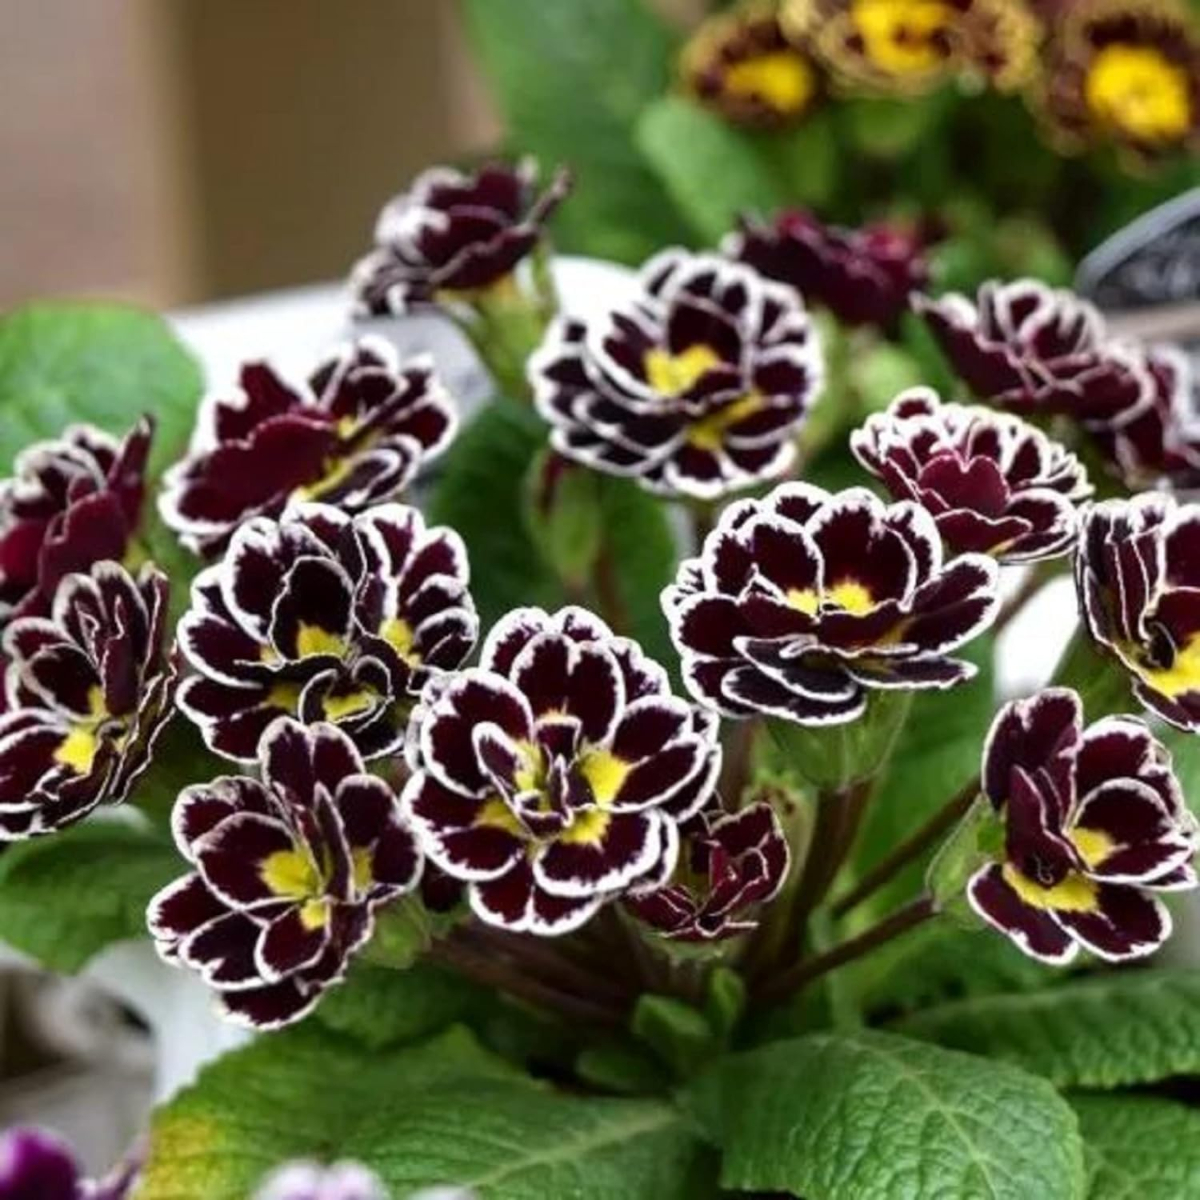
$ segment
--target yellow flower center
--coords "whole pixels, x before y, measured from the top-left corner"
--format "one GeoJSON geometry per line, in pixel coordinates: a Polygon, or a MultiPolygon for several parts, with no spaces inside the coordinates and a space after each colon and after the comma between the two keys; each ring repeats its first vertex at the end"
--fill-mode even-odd
{"type": "Polygon", "coordinates": [[[519,838],[526,837],[526,831],[507,803],[500,796],[495,796],[486,802],[475,816],[473,823],[474,827],[499,829],[519,838]]]}
{"type": "Polygon", "coordinates": [[[1100,121],[1142,141],[1151,142],[1179,140],[1188,134],[1193,122],[1192,103],[1187,72],[1180,66],[1171,62],[1162,52],[1152,47],[1114,44],[1103,49],[1095,56],[1084,85],[1087,104],[1100,121]]]}
{"type": "Polygon", "coordinates": [[[400,658],[411,666],[420,665],[421,656],[414,650],[415,634],[409,623],[402,618],[393,616],[385,619],[381,624],[378,631],[379,636],[395,649],[400,658]]]}
{"type": "Polygon", "coordinates": [[[666,396],[677,396],[688,390],[707,372],[722,363],[720,355],[708,345],[696,344],[674,355],[664,348],[654,347],[646,352],[643,364],[646,378],[652,389],[666,396]]]}
{"type": "Polygon", "coordinates": [[[72,724],[54,754],[55,761],[81,776],[87,775],[92,769],[100,744],[98,728],[108,717],[103,690],[97,685],[93,685],[88,692],[89,715],[72,724]]]}
{"type": "Polygon", "coordinates": [[[1095,868],[1108,859],[1117,847],[1115,840],[1104,831],[1078,827],[1070,831],[1069,837],[1089,868],[1095,868]]]}
{"type": "Polygon", "coordinates": [[[295,488],[292,493],[292,498],[301,502],[321,499],[339,486],[352,471],[354,464],[352,458],[346,457],[327,461],[324,475],[310,483],[295,488]]]}
{"type": "Polygon", "coordinates": [[[301,622],[296,635],[297,656],[303,658],[315,655],[331,655],[339,658],[344,655],[346,648],[345,640],[337,634],[317,625],[301,622]]]}
{"type": "Polygon", "coordinates": [[[1179,650],[1170,666],[1161,668],[1146,664],[1137,654],[1136,649],[1130,648],[1123,656],[1133,669],[1152,689],[1169,698],[1175,698],[1184,693],[1200,690],[1200,637],[1194,637],[1179,650]]]}
{"type": "Polygon", "coordinates": [[[1071,872],[1059,883],[1051,887],[1045,887],[1025,875],[1011,864],[1006,863],[1002,869],[1003,877],[1025,904],[1040,910],[1055,910],[1065,912],[1093,912],[1097,906],[1097,884],[1079,873],[1071,872]]]}
{"type": "Polygon", "coordinates": [[[695,448],[715,453],[722,447],[726,433],[732,426],[763,409],[763,400],[757,393],[752,393],[702,418],[691,425],[686,435],[687,442],[695,448]]]}
{"type": "Polygon", "coordinates": [[[780,114],[790,116],[798,115],[808,107],[816,90],[816,76],[808,61],[800,55],[783,49],[749,58],[731,65],[726,72],[725,87],[729,93],[758,100],[780,114]]]}
{"type": "Polygon", "coordinates": [[[580,772],[589,785],[596,803],[602,807],[610,805],[621,789],[632,768],[630,763],[614,755],[608,750],[598,749],[589,752],[582,757],[579,763],[580,772]]]}
{"type": "Polygon", "coordinates": [[[327,696],[322,700],[322,711],[329,721],[336,722],[370,709],[379,699],[379,694],[369,687],[354,692],[327,696]]]}
{"type": "Polygon", "coordinates": [[[839,609],[854,615],[863,615],[875,608],[875,601],[869,589],[858,581],[846,579],[835,584],[819,595],[814,589],[790,589],[787,594],[787,601],[791,607],[810,616],[815,615],[822,607],[839,609]]]}
{"type": "Polygon", "coordinates": [[[260,878],[275,896],[298,903],[300,907],[300,919],[305,929],[312,931],[323,927],[329,919],[330,903],[324,896],[325,880],[321,871],[310,855],[299,848],[283,851],[278,851],[268,856],[260,866],[260,878]]]}
{"type": "Polygon", "coordinates": [[[851,12],[852,21],[862,39],[865,55],[877,67],[889,74],[900,76],[921,75],[935,69],[944,61],[944,53],[937,43],[936,36],[950,27],[955,17],[955,9],[943,0],[854,0],[851,12]]]}
{"type": "Polygon", "coordinates": [[[298,684],[286,682],[280,682],[272,686],[265,699],[264,704],[270,707],[277,707],[289,712],[295,712],[297,708],[301,690],[298,684]]]}
{"type": "Polygon", "coordinates": [[[560,835],[559,840],[565,844],[580,845],[597,845],[602,843],[611,821],[610,815],[599,808],[581,813],[575,818],[567,829],[560,835]]]}

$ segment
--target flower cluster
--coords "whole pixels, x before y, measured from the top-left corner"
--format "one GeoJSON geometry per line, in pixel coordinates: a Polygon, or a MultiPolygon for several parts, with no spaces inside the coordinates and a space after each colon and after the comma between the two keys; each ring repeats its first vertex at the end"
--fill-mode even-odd
{"type": "Polygon", "coordinates": [[[823,304],[839,321],[851,326],[870,325],[890,333],[909,306],[910,295],[928,282],[928,268],[919,234],[898,224],[879,223],[852,230],[825,224],[808,211],[786,210],[768,224],[743,219],[739,230],[725,238],[721,249],[733,259],[746,263],[767,277],[793,286],[811,303],[823,304]]]}
{"type": "Polygon", "coordinates": [[[1149,494],[1126,501],[1110,500],[1084,511],[1075,574],[1081,610],[1089,634],[1130,676],[1136,696],[1147,707],[1171,723],[1200,733],[1200,505],[1179,505],[1162,494],[1149,494]]]}
{"type": "Polygon", "coordinates": [[[895,499],[914,501],[932,515],[945,545],[955,551],[989,554],[1003,563],[1031,562],[1064,554],[1073,546],[1077,531],[1075,502],[1086,498],[1092,490],[1084,467],[1073,454],[1021,419],[986,409],[941,403],[931,389],[917,388],[900,395],[885,413],[875,414],[851,436],[851,448],[861,464],[884,482],[895,499]]]}
{"type": "Polygon", "coordinates": [[[67,575],[57,587],[50,617],[23,617],[9,623],[3,634],[3,651],[8,663],[4,684],[9,711],[0,717],[0,842],[49,833],[79,820],[101,804],[123,800],[135,778],[148,766],[155,739],[169,718],[176,675],[175,661],[164,645],[168,583],[163,573],[148,567],[136,578],[115,562],[105,560],[86,573],[67,575]]]}
{"type": "Polygon", "coordinates": [[[626,901],[626,907],[640,920],[666,939],[687,942],[711,942],[753,930],[757,925],[756,911],[776,897],[786,880],[790,861],[789,846],[771,805],[757,802],[733,814],[714,809],[700,812],[680,828],[681,850],[673,871],[665,860],[663,878],[635,887],[626,901]]]}
{"type": "Polygon", "coordinates": [[[158,893],[148,911],[149,928],[165,961],[194,968],[217,994],[223,1011],[234,1021],[259,1029],[279,1028],[306,1015],[329,987],[341,981],[351,956],[371,938],[376,908],[411,891],[419,881],[423,860],[412,835],[401,819],[395,795],[384,781],[368,773],[353,743],[335,727],[319,723],[307,727],[287,718],[278,720],[262,738],[259,749],[261,779],[232,775],[185,788],[176,802],[172,822],[177,847],[193,870],[158,893]]]}
{"type": "Polygon", "coordinates": [[[791,288],[764,279],[749,268],[717,257],[674,250],[659,254],[642,268],[642,292],[632,304],[588,325],[576,319],[559,320],[529,365],[538,410],[553,425],[552,444],[559,453],[602,471],[634,478],[649,491],[709,499],[783,474],[795,459],[795,436],[822,382],[823,365],[817,338],[798,294],[791,288]]]}
{"type": "Polygon", "coordinates": [[[984,753],[982,775],[984,793],[1006,822],[1003,857],[980,868],[968,884],[968,899],[979,915],[1033,957],[1052,963],[1068,963],[1082,947],[1107,960],[1122,960],[1152,954],[1171,933],[1171,915],[1154,893],[1196,888],[1198,880],[1191,862],[1200,846],[1200,829],[1187,809],[1172,770],[1170,756],[1142,722],[1130,717],[1107,717],[1085,729],[1079,696],[1067,689],[1049,689],[1027,700],[1009,703],[995,719],[984,753]]]}
{"type": "Polygon", "coordinates": [[[192,605],[179,624],[179,646],[196,673],[180,687],[179,707],[199,726],[209,747],[224,757],[253,761],[261,735],[277,717],[295,715],[305,722],[326,721],[337,725],[368,758],[398,751],[412,705],[432,671],[456,669],[474,646],[479,625],[467,587],[470,570],[460,536],[447,528],[427,528],[419,511],[397,504],[378,505],[354,517],[328,505],[305,504],[281,522],[258,517],[239,526],[222,561],[203,570],[193,582],[192,605]]]}
{"type": "Polygon", "coordinates": [[[820,81],[817,67],[805,49],[787,38],[772,4],[766,3],[712,16],[701,25],[685,46],[680,59],[680,74],[685,90],[735,123],[766,128],[786,124],[804,115],[818,98],[820,81]]]}
{"type": "Polygon", "coordinates": [[[1192,145],[1200,139],[1200,40],[1187,7],[1172,0],[1077,0],[1058,22],[1059,33],[1052,41],[1038,107],[1053,140],[1064,149],[1072,151],[1109,140],[1142,159],[1192,145]]]}
{"type": "Polygon", "coordinates": [[[164,520],[190,549],[207,557],[222,551],[238,525],[255,516],[278,516],[299,503],[319,500],[353,513],[395,497],[409,485],[424,464],[445,450],[457,426],[453,405],[427,361],[400,364],[394,347],[382,339],[367,337],[342,348],[317,365],[305,383],[289,383],[265,362],[250,362],[242,367],[237,388],[211,393],[202,401],[190,453],[169,470],[158,502],[164,520]]]}
{"type": "Polygon", "coordinates": [[[995,610],[998,570],[992,558],[970,553],[946,563],[934,518],[908,501],[887,506],[862,488],[832,495],[809,484],[784,484],[763,501],[743,500],[727,506],[698,558],[686,561],[663,597],[675,645],[683,658],[685,683],[698,700],[735,719],[758,713],[810,725],[842,723],[862,717],[872,689],[947,688],[970,678],[973,667],[948,655],[987,626],[995,610]]]}
{"type": "Polygon", "coordinates": [[[50,608],[58,584],[68,573],[84,571],[102,560],[125,561],[139,524],[144,495],[146,464],[153,432],[153,421],[144,416],[121,442],[91,425],[71,425],[59,439],[34,443],[16,456],[14,476],[0,482],[0,619],[26,615],[44,615],[50,608]]]}
{"type": "Polygon", "coordinates": [[[529,159],[514,168],[495,162],[470,175],[442,166],[420,174],[408,191],[392,199],[380,213],[375,232],[375,248],[355,265],[350,281],[359,316],[399,314],[421,305],[435,305],[503,283],[540,242],[545,223],[570,190],[570,175],[560,169],[543,192],[537,193],[537,166],[529,159]]]}
{"type": "Polygon", "coordinates": [[[539,609],[517,609],[494,627],[483,646],[480,668],[467,670],[432,688],[415,722],[410,751],[414,773],[403,794],[403,808],[430,860],[450,876],[467,882],[470,906],[481,921],[514,931],[556,936],[579,927],[608,902],[634,886],[669,878],[679,849],[678,825],[700,810],[712,794],[721,758],[715,720],[671,695],[665,671],[583,609],[567,608],[552,617],[539,609]]]}
{"type": "Polygon", "coordinates": [[[27,1127],[13,1127],[0,1136],[0,1196],[7,1200],[127,1200],[136,1181],[137,1169],[134,1165],[118,1168],[104,1181],[90,1182],[82,1176],[80,1167],[70,1149],[55,1136],[39,1129],[27,1127]]]}

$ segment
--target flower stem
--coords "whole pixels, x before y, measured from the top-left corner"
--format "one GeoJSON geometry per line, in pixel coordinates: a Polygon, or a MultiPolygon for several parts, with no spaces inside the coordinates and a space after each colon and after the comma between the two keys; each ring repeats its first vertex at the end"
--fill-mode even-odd
{"type": "Polygon", "coordinates": [[[791,968],[767,980],[760,990],[758,998],[767,1003],[775,1002],[783,999],[828,973],[862,957],[934,916],[938,910],[936,902],[930,894],[923,894],[862,933],[825,952],[803,960],[791,968]]]}
{"type": "Polygon", "coordinates": [[[594,583],[600,614],[617,635],[628,635],[630,623],[627,607],[622,596],[614,558],[610,547],[605,541],[596,560],[594,583]]]}
{"type": "Polygon", "coordinates": [[[980,779],[975,777],[928,820],[865,875],[852,890],[834,904],[833,909],[834,916],[843,916],[874,894],[906,866],[917,859],[952,829],[969,811],[980,789],[980,779]]]}
{"type": "Polygon", "coordinates": [[[755,741],[760,725],[759,719],[751,717],[733,724],[725,750],[724,761],[719,784],[719,792],[724,800],[726,808],[736,810],[740,808],[742,799],[750,780],[755,741]]]}

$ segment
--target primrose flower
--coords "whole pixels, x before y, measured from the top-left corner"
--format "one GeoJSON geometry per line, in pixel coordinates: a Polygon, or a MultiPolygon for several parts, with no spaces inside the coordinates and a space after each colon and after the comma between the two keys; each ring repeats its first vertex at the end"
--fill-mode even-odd
{"type": "Polygon", "coordinates": [[[1003,563],[1026,563],[1062,555],[1072,548],[1077,534],[1076,502],[1092,494],[1085,468],[1074,455],[1033,426],[1013,416],[984,408],[940,403],[933,390],[918,387],[899,395],[886,412],[872,415],[851,437],[851,447],[860,464],[883,481],[895,499],[914,501],[932,515],[945,545],[954,551],[987,553],[1003,563]]]}
{"type": "Polygon", "coordinates": [[[774,127],[796,121],[809,111],[818,98],[821,86],[819,68],[805,51],[786,37],[772,4],[759,4],[714,15],[703,22],[684,48],[680,62],[681,83],[690,94],[734,123],[752,126],[774,127]]]}
{"type": "Polygon", "coordinates": [[[1106,501],[1084,509],[1076,565],[1076,582],[1083,619],[1091,637],[1129,674],[1136,697],[1160,717],[1182,728],[1200,732],[1200,504],[1181,505],[1163,494],[1147,494],[1133,499],[1106,501]]]}
{"type": "Polygon", "coordinates": [[[172,821],[176,844],[192,870],[156,895],[148,910],[148,926],[165,961],[194,969],[217,994],[222,1011],[235,1022],[258,1029],[279,1028],[308,1014],[328,988],[342,981],[349,960],[372,936],[375,909],[417,887],[423,862],[412,835],[401,818],[395,795],[384,781],[368,773],[359,754],[347,736],[327,723],[307,727],[283,717],[264,734],[258,755],[262,779],[231,775],[185,788],[175,804],[172,821]]]}
{"type": "Polygon", "coordinates": [[[208,557],[222,552],[240,523],[257,516],[279,517],[302,502],[324,502],[353,513],[398,496],[412,481],[421,468],[445,449],[458,426],[453,404],[427,360],[414,360],[402,366],[393,347],[383,339],[367,337],[342,348],[320,363],[304,383],[289,383],[264,361],[244,364],[238,388],[210,393],[202,402],[188,456],[168,470],[159,502],[162,517],[189,549],[208,557]]]}
{"type": "Polygon", "coordinates": [[[92,425],[70,425],[60,438],[31,444],[16,457],[13,477],[0,482],[0,622],[11,617],[48,614],[59,581],[68,573],[85,571],[101,560],[125,561],[139,523],[144,496],[146,464],[153,433],[153,420],[143,416],[121,442],[92,425]]]}
{"type": "Polygon", "coordinates": [[[443,304],[503,284],[543,239],[545,223],[570,191],[570,175],[560,168],[540,195],[537,189],[537,165],[528,158],[515,167],[500,163],[489,164],[471,174],[444,166],[422,172],[407,191],[393,198],[380,213],[375,232],[375,248],[355,265],[350,280],[357,316],[402,314],[417,306],[443,304]]]}
{"type": "Polygon", "coordinates": [[[816,335],[798,294],[792,288],[764,279],[748,267],[713,256],[670,249],[650,260],[641,271],[641,294],[630,304],[590,324],[567,318],[554,324],[528,366],[538,410],[553,425],[552,445],[560,454],[607,473],[635,478],[645,489],[661,494],[711,499],[785,473],[796,457],[795,438],[823,381],[823,363],[816,335]]]}
{"type": "Polygon", "coordinates": [[[133,1164],[120,1167],[104,1181],[90,1182],[84,1178],[70,1148],[53,1134],[37,1128],[17,1126],[4,1131],[0,1138],[0,1196],[7,1200],[126,1200],[135,1184],[138,1168],[133,1164]]]}
{"type": "Polygon", "coordinates": [[[675,582],[662,593],[673,640],[682,657],[685,683],[698,701],[734,719],[760,714],[808,725],[840,724],[863,716],[871,690],[948,688],[972,677],[974,667],[948,655],[987,627],[996,609],[998,568],[992,558],[970,553],[944,563],[941,538],[930,513],[909,502],[887,505],[863,488],[831,494],[810,484],[779,485],[764,501],[744,499],[727,507],[698,557],[683,562],[675,582]]]}
{"type": "Polygon", "coordinates": [[[966,894],[975,911],[1030,956],[1052,963],[1069,963],[1082,947],[1105,959],[1117,961],[1144,956],[1156,950],[1171,935],[1170,913],[1154,893],[1192,889],[1198,884],[1192,861],[1200,844],[1200,831],[1187,809],[1167,752],[1142,722],[1130,717],[1107,717],[1085,729],[1079,696],[1067,689],[1052,689],[1006,706],[995,720],[984,753],[982,778],[986,796],[1005,820],[1003,857],[982,867],[971,879],[966,894]]]}
{"type": "Polygon", "coordinates": [[[552,616],[538,609],[516,609],[494,627],[484,644],[480,666],[433,685],[415,722],[410,752],[414,774],[403,794],[403,807],[428,857],[447,874],[467,882],[470,906],[481,921],[511,930],[549,936],[579,928],[605,904],[642,882],[667,876],[678,852],[678,824],[696,813],[713,793],[721,760],[715,720],[671,695],[666,673],[629,640],[615,637],[604,623],[580,608],[567,608],[552,616]]]}
{"type": "Polygon", "coordinates": [[[778,215],[770,225],[743,218],[740,229],[725,238],[721,249],[733,259],[746,263],[767,277],[795,287],[809,303],[825,305],[843,324],[874,326],[889,333],[909,306],[911,294],[923,288],[928,280],[928,268],[919,236],[895,224],[879,223],[852,230],[824,224],[811,213],[791,209],[778,215]]]}
{"type": "Polygon", "coordinates": [[[67,575],[57,588],[50,617],[22,617],[8,624],[1,643],[8,663],[5,679],[7,710],[0,718],[0,843],[51,832],[78,821],[100,805],[118,803],[148,765],[155,740],[170,717],[177,669],[164,644],[168,583],[163,573],[148,567],[136,578],[116,562],[102,561],[85,574],[67,575]]]}
{"type": "Polygon", "coordinates": [[[433,672],[457,668],[473,647],[479,624],[469,592],[467,554],[459,536],[447,528],[427,527],[419,511],[399,504],[379,505],[353,518],[330,505],[298,505],[292,517],[279,522],[259,517],[238,527],[224,559],[199,573],[192,585],[192,605],[179,624],[179,646],[196,673],[180,686],[179,707],[199,727],[209,748],[230,759],[254,761],[262,733],[280,715],[333,723],[350,736],[360,752],[371,758],[399,750],[414,701],[433,672]]]}
{"type": "Polygon", "coordinates": [[[636,888],[624,902],[631,913],[666,939],[690,942],[706,942],[731,937],[757,927],[757,910],[777,896],[786,879],[790,860],[789,847],[778,820],[769,804],[757,802],[733,814],[710,809],[697,814],[681,828],[681,851],[673,872],[636,888]]]}

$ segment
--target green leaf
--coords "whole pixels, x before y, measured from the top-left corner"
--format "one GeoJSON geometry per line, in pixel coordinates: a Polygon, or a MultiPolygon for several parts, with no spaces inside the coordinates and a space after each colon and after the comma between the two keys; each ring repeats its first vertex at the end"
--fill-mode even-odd
{"type": "Polygon", "coordinates": [[[634,264],[682,237],[682,224],[660,182],[635,152],[633,131],[642,108],[668,88],[673,44],[665,27],[642,0],[573,0],[569,3],[547,3],[543,0],[464,0],[468,28],[507,121],[511,143],[541,159],[545,167],[568,163],[576,176],[575,191],[555,216],[556,241],[565,249],[634,264]]]}
{"type": "Polygon", "coordinates": [[[718,1044],[718,1038],[705,1014],[680,999],[664,995],[647,994],[640,997],[631,1020],[632,1032],[644,1042],[682,1079],[692,1075],[706,1059],[711,1058],[718,1044]]]}
{"type": "Polygon", "coordinates": [[[547,446],[533,459],[526,477],[524,514],[534,542],[549,568],[572,590],[579,591],[588,585],[600,554],[603,538],[602,475],[581,465],[567,464],[547,446]]]}
{"type": "Polygon", "coordinates": [[[429,520],[455,528],[466,541],[471,568],[471,589],[485,628],[510,609],[522,605],[557,606],[562,600],[562,590],[532,540],[523,513],[525,479],[531,463],[546,441],[546,427],[530,407],[501,397],[482,410],[460,434],[446,456],[429,507],[429,520]]]}
{"type": "Polygon", "coordinates": [[[599,1089],[620,1094],[636,1095],[666,1091],[671,1082],[670,1075],[657,1060],[646,1051],[625,1042],[611,1041],[584,1048],[576,1058],[575,1069],[581,1079],[599,1089]]]}
{"type": "Polygon", "coordinates": [[[145,936],[145,909],[153,894],[183,872],[184,865],[167,835],[117,820],[96,818],[56,834],[8,846],[0,857],[0,939],[56,971],[75,972],[104,947],[119,940],[145,936]]]}
{"type": "Polygon", "coordinates": [[[479,1046],[464,1030],[452,1030],[427,1043],[388,1052],[354,1043],[311,1022],[280,1034],[265,1037],[207,1067],[196,1082],[154,1115],[151,1128],[151,1149],[138,1200],[246,1200],[266,1174],[282,1162],[296,1158],[331,1160],[348,1156],[348,1142],[354,1130],[381,1113],[405,1109],[437,1086],[451,1086],[469,1095],[479,1083],[514,1078],[513,1091],[532,1090],[536,1087],[479,1046]]]}
{"type": "Polygon", "coordinates": [[[0,318],[0,471],[8,474],[16,454],[31,441],[58,436],[71,422],[91,422],[117,436],[125,433],[142,413],[150,413],[158,424],[149,471],[154,475],[182,450],[191,429],[202,384],[199,367],[162,318],[150,312],[117,305],[51,301],[17,309],[0,318]]]}
{"type": "Polygon", "coordinates": [[[1060,1087],[1111,1088],[1153,1082],[1178,1075],[1200,1073],[1200,971],[1132,970],[1068,982],[1057,988],[1016,995],[999,995],[952,1001],[902,1019],[895,1028],[909,1036],[1007,1059],[1048,1078],[1060,1087]]]}
{"type": "Polygon", "coordinates": [[[1200,1110],[1164,1099],[1141,1096],[1072,1096],[1084,1140],[1089,1182],[1088,1200],[1182,1200],[1186,1197],[1200,1196],[1200,1110]]]}
{"type": "Polygon", "coordinates": [[[646,109],[637,128],[637,141],[672,196],[706,243],[716,244],[733,226],[736,218],[742,212],[770,211],[787,204],[788,192],[763,155],[755,137],[682,96],[668,96],[646,109]]]}
{"type": "Polygon", "coordinates": [[[898,1197],[944,1197],[959,1200],[1083,1200],[1082,1149],[1072,1111],[1047,1083],[1008,1065],[875,1032],[851,1034],[822,1034],[779,1042],[728,1059],[699,1081],[691,1093],[692,1106],[724,1151],[721,1183],[730,1190],[786,1191],[813,1200],[893,1200],[898,1197]]]}

